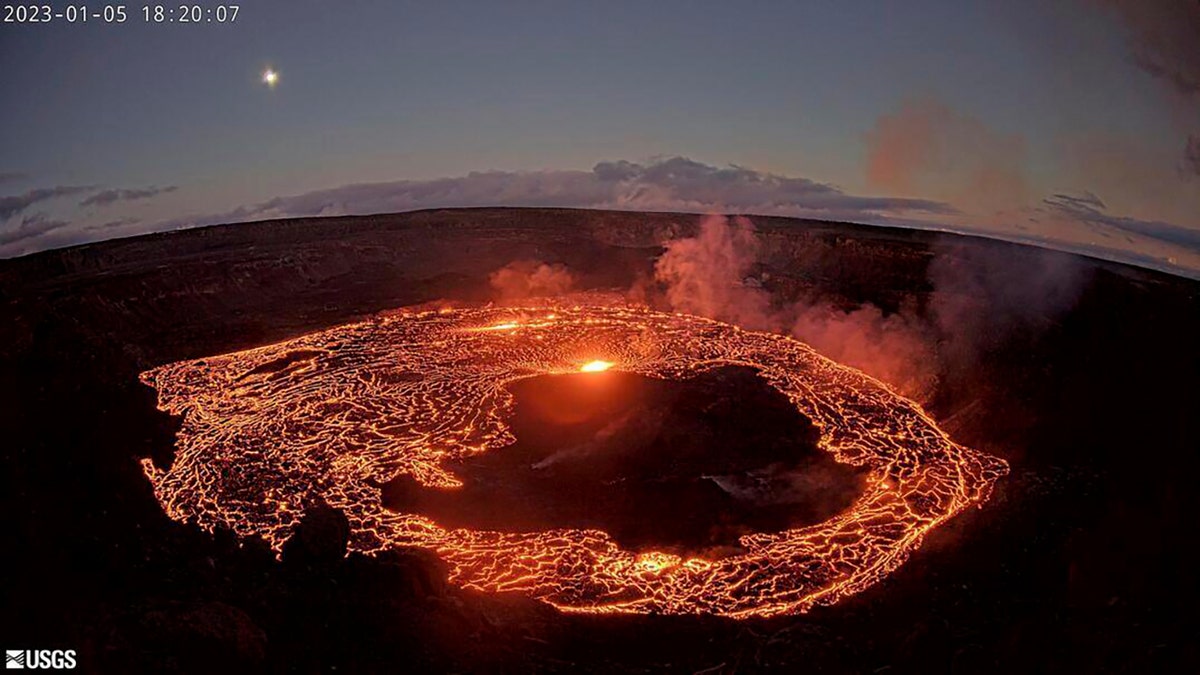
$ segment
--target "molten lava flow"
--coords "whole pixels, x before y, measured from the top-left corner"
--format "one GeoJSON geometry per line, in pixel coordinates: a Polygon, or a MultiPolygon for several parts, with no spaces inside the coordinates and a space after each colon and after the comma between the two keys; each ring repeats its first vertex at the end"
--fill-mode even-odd
{"type": "Polygon", "coordinates": [[[739,618],[797,612],[859,592],[902,564],[930,530],[973,503],[982,503],[1008,467],[1002,460],[954,444],[917,405],[857,371],[831,362],[795,340],[699,318],[638,308],[583,304],[525,309],[459,309],[383,316],[251,350],[168,365],[143,373],[142,380],[158,389],[160,409],[183,416],[174,463],[167,471],[142,460],[160,503],[173,519],[264,537],[278,552],[309,505],[321,501],[344,511],[352,525],[351,550],[371,554],[397,545],[432,549],[448,563],[452,582],[483,591],[519,591],[571,612],[709,613],[739,618]],[[604,531],[567,529],[520,533],[449,529],[419,514],[396,514],[383,509],[379,486],[404,473],[426,487],[453,489],[462,483],[442,466],[448,461],[506,446],[514,440],[506,423],[513,404],[508,384],[537,375],[614,368],[655,378],[686,378],[727,364],[753,367],[821,430],[820,447],[839,461],[870,469],[867,488],[849,509],[818,525],[741,537],[741,554],[713,559],[621,550],[604,531]]]}

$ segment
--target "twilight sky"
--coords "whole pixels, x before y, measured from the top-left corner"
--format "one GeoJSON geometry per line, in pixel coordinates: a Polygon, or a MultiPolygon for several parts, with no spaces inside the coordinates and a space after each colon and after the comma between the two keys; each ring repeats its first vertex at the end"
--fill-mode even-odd
{"type": "Polygon", "coordinates": [[[194,225],[285,216],[380,212],[442,206],[537,205],[771,213],[960,230],[1035,241],[1199,276],[1200,265],[1200,3],[1079,0],[698,3],[293,1],[245,3],[234,24],[145,25],[139,3],[123,25],[0,25],[0,258],[112,237],[194,225]],[[280,73],[275,88],[261,81],[268,66],[280,73]]]}

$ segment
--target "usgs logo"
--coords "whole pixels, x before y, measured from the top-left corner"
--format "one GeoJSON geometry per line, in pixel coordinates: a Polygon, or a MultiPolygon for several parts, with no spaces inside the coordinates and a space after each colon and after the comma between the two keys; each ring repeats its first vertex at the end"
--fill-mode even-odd
{"type": "Polygon", "coordinates": [[[6,650],[6,669],[74,669],[76,665],[76,650],[6,650]]]}

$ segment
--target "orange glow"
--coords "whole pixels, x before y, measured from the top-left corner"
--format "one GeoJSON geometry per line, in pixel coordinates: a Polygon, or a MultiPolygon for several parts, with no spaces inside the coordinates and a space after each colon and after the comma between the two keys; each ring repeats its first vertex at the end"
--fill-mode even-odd
{"type": "Polygon", "coordinates": [[[519,309],[520,330],[512,330],[514,309],[486,308],[388,314],[251,350],[165,365],[142,374],[142,380],[157,389],[160,409],[183,417],[171,468],[159,469],[147,458],[142,466],[163,509],[172,519],[263,538],[279,553],[309,505],[322,502],[345,512],[351,526],[350,551],[370,555],[401,546],[431,549],[447,563],[451,583],[486,592],[520,592],[569,612],[612,613],[712,614],[740,618],[803,612],[865,590],[901,565],[932,530],[969,506],[982,504],[1008,468],[1003,460],[953,443],[918,405],[856,370],[828,360],[798,341],[692,316],[583,302],[519,309]],[[838,461],[867,469],[872,477],[854,505],[825,522],[783,531],[747,534],[739,540],[741,550],[723,557],[683,557],[666,552],[624,550],[605,532],[592,529],[510,532],[447,528],[419,513],[394,513],[382,507],[380,485],[402,474],[429,488],[457,489],[462,483],[447,467],[452,461],[503,447],[515,441],[508,424],[514,405],[508,385],[530,376],[578,371],[581,354],[607,354],[627,373],[678,380],[728,365],[751,366],[820,430],[819,447],[838,461]]]}
{"type": "Polygon", "coordinates": [[[600,360],[594,360],[584,364],[579,368],[580,372],[590,373],[601,372],[608,370],[614,365],[612,362],[600,360]]]}
{"type": "Polygon", "coordinates": [[[478,330],[495,331],[502,331],[513,330],[521,326],[516,322],[509,321],[479,328],[478,330]]]}

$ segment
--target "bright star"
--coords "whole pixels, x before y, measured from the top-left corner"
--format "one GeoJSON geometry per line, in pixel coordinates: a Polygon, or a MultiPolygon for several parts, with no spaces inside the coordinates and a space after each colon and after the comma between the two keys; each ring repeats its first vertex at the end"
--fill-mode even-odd
{"type": "Polygon", "coordinates": [[[263,73],[262,80],[268,87],[273,88],[276,86],[280,75],[274,70],[268,67],[263,73]]]}

